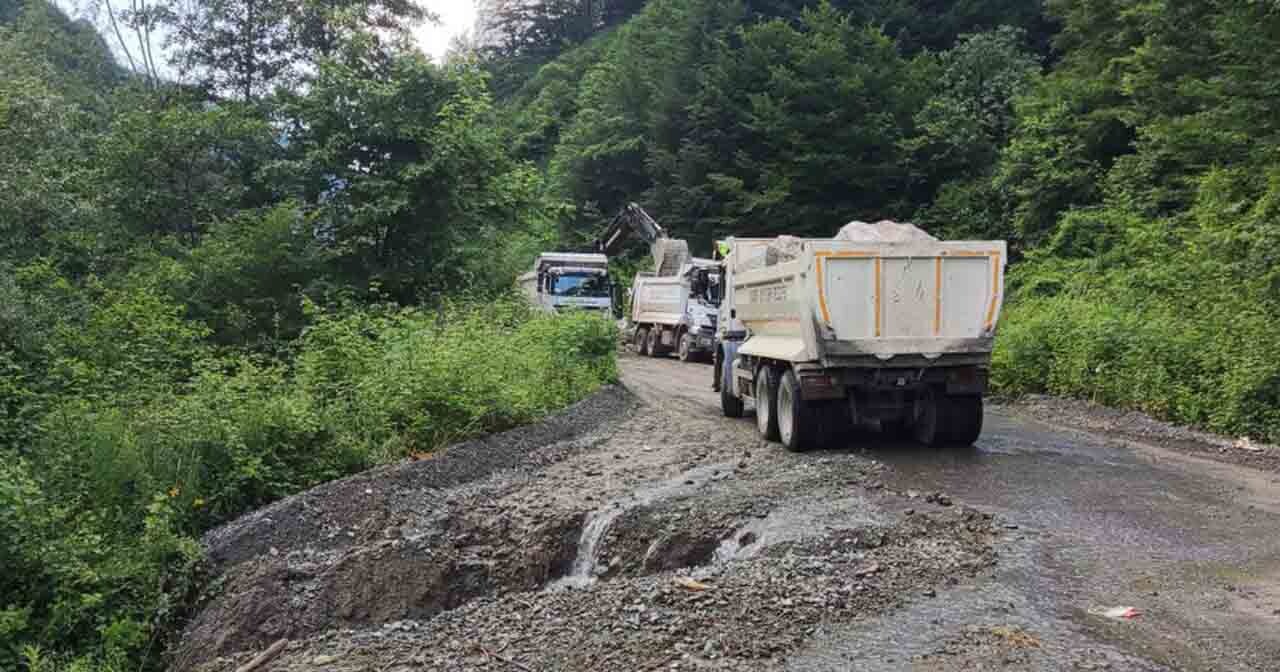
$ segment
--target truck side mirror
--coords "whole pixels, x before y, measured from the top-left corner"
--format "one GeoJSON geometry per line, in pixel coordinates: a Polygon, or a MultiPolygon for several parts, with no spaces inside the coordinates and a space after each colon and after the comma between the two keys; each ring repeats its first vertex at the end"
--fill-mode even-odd
{"type": "Polygon", "coordinates": [[[730,312],[730,318],[732,319],[736,319],[736,309],[731,309],[730,312]]]}

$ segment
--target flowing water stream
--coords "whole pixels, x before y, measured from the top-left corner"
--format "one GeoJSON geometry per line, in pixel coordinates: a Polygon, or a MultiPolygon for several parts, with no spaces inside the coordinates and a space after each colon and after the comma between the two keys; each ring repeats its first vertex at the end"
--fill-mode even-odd
{"type": "Polygon", "coordinates": [[[559,590],[584,587],[594,583],[601,571],[599,567],[600,544],[615,520],[632,509],[675,497],[687,495],[719,475],[731,472],[734,463],[720,463],[700,466],[682,473],[671,479],[640,488],[629,496],[611,501],[587,514],[578,543],[576,556],[569,572],[547,585],[547,590],[559,590]]]}

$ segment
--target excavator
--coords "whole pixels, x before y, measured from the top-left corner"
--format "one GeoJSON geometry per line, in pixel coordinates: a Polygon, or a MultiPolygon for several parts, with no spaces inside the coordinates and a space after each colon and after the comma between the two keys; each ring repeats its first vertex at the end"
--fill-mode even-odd
{"type": "Polygon", "coordinates": [[[675,276],[689,257],[689,250],[687,242],[683,240],[670,238],[667,233],[645,210],[635,203],[627,203],[612,220],[601,236],[594,242],[592,251],[610,257],[617,256],[623,249],[630,235],[635,235],[649,245],[655,261],[655,276],[661,277],[675,276]]]}
{"type": "Polygon", "coordinates": [[[593,252],[611,257],[621,252],[630,236],[634,235],[649,245],[654,261],[654,271],[638,273],[632,285],[630,321],[635,331],[633,337],[637,351],[645,356],[662,357],[674,351],[682,361],[709,360],[713,350],[720,295],[720,268],[713,260],[690,257],[687,241],[670,237],[664,228],[637,204],[629,203],[620,210],[593,245],[593,252]]]}

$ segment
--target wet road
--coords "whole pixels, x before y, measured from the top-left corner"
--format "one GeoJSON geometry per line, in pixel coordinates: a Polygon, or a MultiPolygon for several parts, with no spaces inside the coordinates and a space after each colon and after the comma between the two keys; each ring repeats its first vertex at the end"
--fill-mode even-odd
{"type": "MultiPolygon", "coordinates": [[[[873,434],[854,434],[844,448],[824,452],[868,454],[892,467],[886,475],[886,486],[907,493],[941,491],[960,502],[997,514],[1009,526],[995,573],[910,602],[904,609],[858,623],[820,630],[787,664],[794,670],[884,670],[955,669],[1280,670],[1280,475],[1038,422],[1007,408],[988,409],[984,434],[973,448],[941,451],[885,441],[873,434]],[[1143,614],[1125,621],[1096,613],[1115,606],[1135,606],[1143,614]]],[[[719,413],[718,397],[711,391],[709,366],[624,357],[623,382],[648,402],[698,413],[719,413]]]]}

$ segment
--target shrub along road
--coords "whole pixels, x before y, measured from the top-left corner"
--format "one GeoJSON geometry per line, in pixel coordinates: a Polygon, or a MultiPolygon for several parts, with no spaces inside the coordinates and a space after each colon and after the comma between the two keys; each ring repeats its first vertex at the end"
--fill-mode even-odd
{"type": "Polygon", "coordinates": [[[189,628],[174,669],[230,670],[284,637],[291,641],[265,669],[288,670],[992,669],[1273,670],[1280,667],[1280,476],[1184,451],[1187,435],[1167,430],[1182,443],[1162,447],[1162,433],[1148,426],[1143,443],[1046,424],[1021,407],[994,408],[976,448],[930,451],[858,433],[845,448],[795,455],[757,439],[752,421],[721,419],[706,366],[623,357],[623,389],[608,390],[541,425],[460,446],[434,459],[399,465],[313,490],[248,517],[208,537],[212,557],[221,562],[219,588],[189,628]]]}

